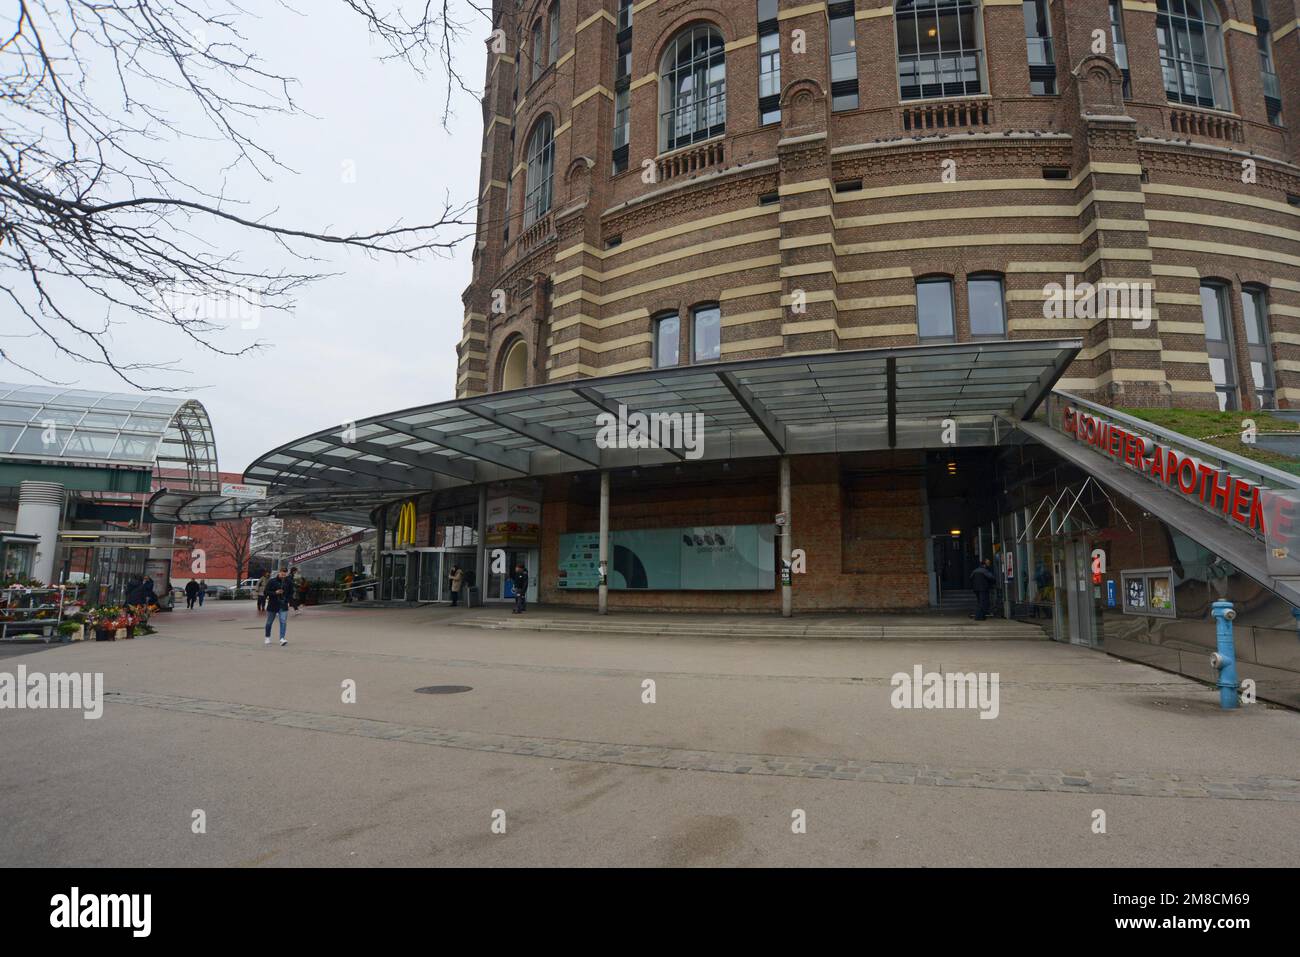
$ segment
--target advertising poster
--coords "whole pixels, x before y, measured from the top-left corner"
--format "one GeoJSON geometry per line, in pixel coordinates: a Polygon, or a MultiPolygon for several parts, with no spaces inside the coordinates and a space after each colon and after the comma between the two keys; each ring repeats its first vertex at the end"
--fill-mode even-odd
{"type": "Polygon", "coordinates": [[[540,523],[541,507],[538,502],[515,497],[501,497],[487,500],[487,527],[484,542],[489,545],[537,545],[540,540],[540,523]]]}
{"type": "MultiPolygon", "coordinates": [[[[771,526],[708,526],[610,532],[609,588],[613,590],[765,590],[775,586],[775,561],[773,532],[771,526]]],[[[560,535],[557,585],[563,589],[595,589],[599,582],[599,536],[593,532],[560,535]]]]}

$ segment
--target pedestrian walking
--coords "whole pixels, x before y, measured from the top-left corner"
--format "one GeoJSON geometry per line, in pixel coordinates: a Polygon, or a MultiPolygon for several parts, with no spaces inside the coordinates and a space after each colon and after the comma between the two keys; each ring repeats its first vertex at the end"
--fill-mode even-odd
{"type": "Polygon", "coordinates": [[[515,599],[515,607],[512,614],[518,614],[526,613],[526,593],[529,582],[529,576],[523,564],[517,564],[514,573],[510,576],[515,599]]]}
{"type": "Polygon", "coordinates": [[[278,617],[279,623],[279,642],[282,647],[288,644],[286,639],[288,612],[293,599],[294,589],[293,579],[287,575],[283,567],[268,583],[266,598],[266,615],[264,635],[264,645],[271,645],[271,625],[278,617]]]}
{"type": "Polygon", "coordinates": [[[977,603],[976,621],[984,621],[989,614],[990,598],[990,591],[996,583],[996,577],[993,573],[991,559],[986,558],[972,573],[971,580],[977,603]]]}
{"type": "Polygon", "coordinates": [[[306,589],[306,580],[298,571],[297,567],[290,567],[288,577],[293,586],[292,593],[291,606],[296,613],[300,613],[302,601],[305,595],[306,589]]]}
{"type": "Polygon", "coordinates": [[[203,606],[208,588],[206,580],[200,580],[198,584],[198,604],[200,608],[203,606]]]}
{"type": "Polygon", "coordinates": [[[267,600],[266,594],[268,585],[270,580],[270,572],[266,572],[260,577],[256,587],[257,610],[260,613],[265,611],[267,600]]]}
{"type": "Polygon", "coordinates": [[[464,580],[464,575],[463,571],[459,565],[454,565],[450,577],[451,606],[457,608],[464,580]]]}
{"type": "Polygon", "coordinates": [[[341,582],[343,589],[342,603],[351,603],[352,599],[352,588],[354,577],[353,572],[349,571],[344,574],[341,582]]]}
{"type": "Polygon", "coordinates": [[[194,579],[190,579],[187,583],[184,590],[186,597],[187,609],[191,610],[194,608],[199,592],[199,585],[194,579]]]}

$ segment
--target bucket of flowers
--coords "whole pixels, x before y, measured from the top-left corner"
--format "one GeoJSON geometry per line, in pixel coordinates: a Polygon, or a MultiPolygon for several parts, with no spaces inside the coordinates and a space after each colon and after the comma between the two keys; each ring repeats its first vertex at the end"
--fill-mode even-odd
{"type": "Polygon", "coordinates": [[[129,608],[113,605],[93,607],[85,612],[85,620],[87,631],[94,631],[96,641],[106,641],[121,638],[133,638],[137,617],[129,608]]]}

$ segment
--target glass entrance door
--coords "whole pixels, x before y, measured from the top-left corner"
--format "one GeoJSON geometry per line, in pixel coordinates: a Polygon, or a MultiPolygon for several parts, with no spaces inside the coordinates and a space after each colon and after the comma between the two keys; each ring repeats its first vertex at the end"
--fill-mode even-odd
{"type": "Polygon", "coordinates": [[[1068,592],[1063,603],[1066,613],[1064,634],[1057,637],[1073,644],[1092,646],[1097,644],[1096,610],[1091,579],[1091,556],[1087,539],[1075,538],[1063,542],[1065,582],[1068,592]]]}
{"type": "Polygon", "coordinates": [[[417,600],[421,602],[433,602],[443,600],[442,589],[443,580],[442,567],[443,555],[439,552],[431,550],[422,550],[418,552],[419,560],[419,584],[417,600]]]}
{"type": "Polygon", "coordinates": [[[514,549],[506,548],[505,552],[506,558],[506,573],[490,572],[487,600],[496,601],[513,601],[514,597],[513,585],[510,578],[517,564],[522,564],[528,572],[529,584],[526,599],[530,603],[535,602],[537,593],[537,577],[538,551],[534,549],[514,549]]]}
{"type": "Polygon", "coordinates": [[[408,555],[404,552],[397,553],[387,553],[382,556],[381,567],[382,571],[381,590],[381,600],[388,601],[401,601],[406,600],[407,594],[408,572],[408,555]]]}

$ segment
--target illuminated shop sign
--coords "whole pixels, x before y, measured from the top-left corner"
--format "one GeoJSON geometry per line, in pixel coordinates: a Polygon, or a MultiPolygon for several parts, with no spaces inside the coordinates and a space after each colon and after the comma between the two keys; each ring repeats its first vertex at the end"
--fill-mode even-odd
{"type": "Polygon", "coordinates": [[[1121,462],[1126,466],[1188,499],[1196,500],[1209,509],[1219,513],[1227,520],[1259,532],[1261,536],[1266,535],[1264,490],[1261,486],[1167,446],[1160,444],[1085,412],[1066,406],[1062,416],[1062,430],[1076,439],[1121,462]]]}

